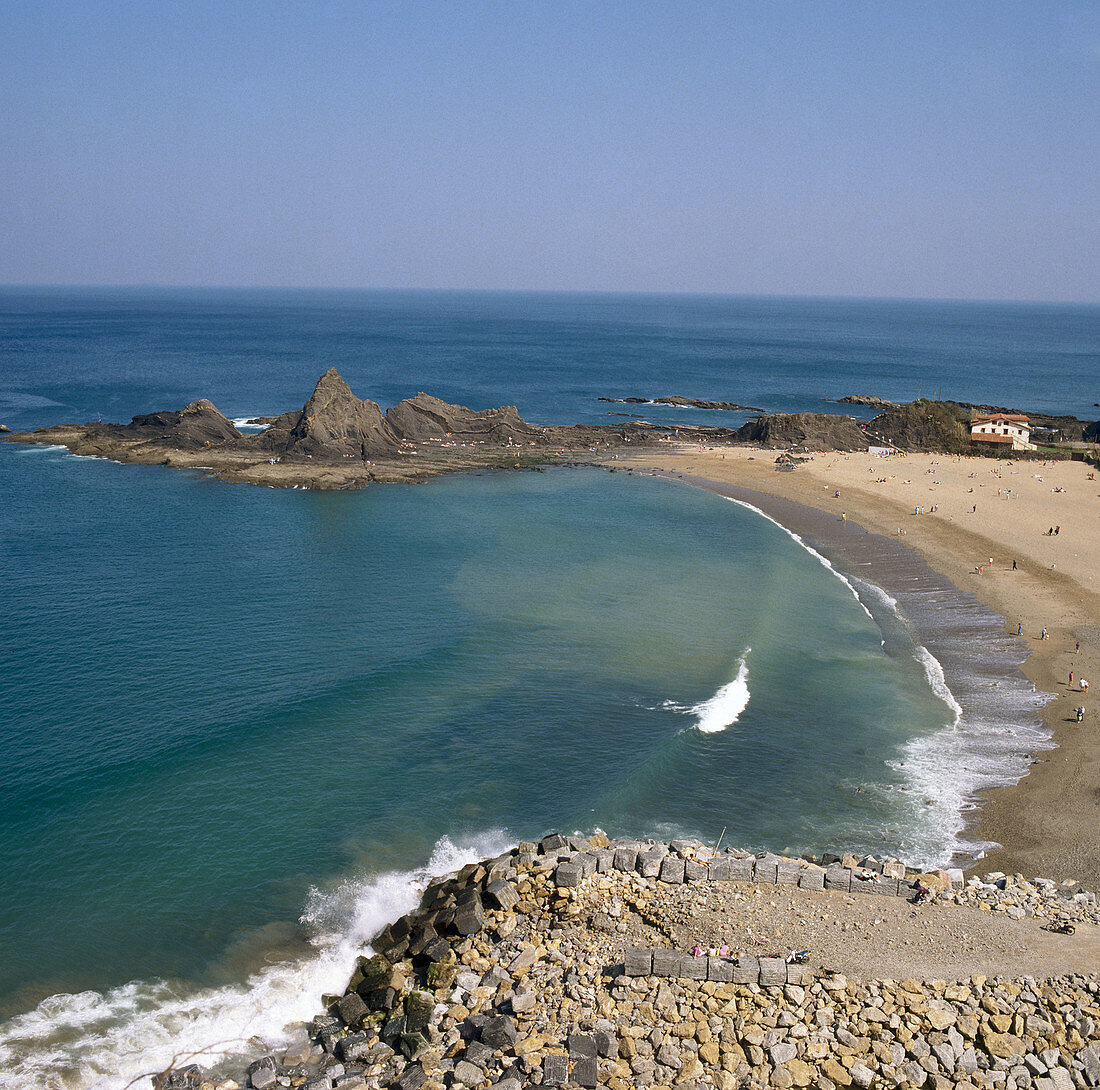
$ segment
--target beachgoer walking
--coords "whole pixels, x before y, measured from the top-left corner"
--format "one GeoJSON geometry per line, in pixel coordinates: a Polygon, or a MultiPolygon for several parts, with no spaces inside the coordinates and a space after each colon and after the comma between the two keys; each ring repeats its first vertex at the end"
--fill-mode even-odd
{"type": "Polygon", "coordinates": [[[1018,636],[1022,636],[1022,623],[1018,623],[1018,629],[1017,634],[1018,636]]]}
{"type": "Polygon", "coordinates": [[[1059,536],[1058,535],[1060,531],[1060,526],[1055,525],[1054,532],[1055,536],[1059,536]]]}
{"type": "Polygon", "coordinates": [[[1048,637],[1047,627],[1043,627],[1041,633],[1041,640],[1046,640],[1048,637]]]}
{"type": "Polygon", "coordinates": [[[1079,653],[1080,649],[1080,643],[1078,640],[1075,645],[1075,653],[1079,653]]]}
{"type": "Polygon", "coordinates": [[[1017,570],[1017,561],[1014,559],[1012,563],[1012,570],[1015,571],[1017,570]]]}
{"type": "Polygon", "coordinates": [[[1073,682],[1073,673],[1071,670],[1069,673],[1069,685],[1072,686],[1073,682]]]}
{"type": "Polygon", "coordinates": [[[1085,679],[1081,678],[1079,681],[1079,687],[1081,692],[1087,692],[1089,683],[1085,679]]]}
{"type": "Polygon", "coordinates": [[[1084,713],[1084,708],[1079,706],[1076,710],[1076,721],[1079,723],[1083,721],[1084,713]]]}

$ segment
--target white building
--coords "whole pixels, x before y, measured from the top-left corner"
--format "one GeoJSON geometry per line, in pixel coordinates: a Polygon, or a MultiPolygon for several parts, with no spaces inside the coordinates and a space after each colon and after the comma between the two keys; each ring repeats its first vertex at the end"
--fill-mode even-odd
{"type": "Polygon", "coordinates": [[[1030,442],[1030,425],[1027,415],[1000,413],[996,414],[974,416],[970,421],[972,442],[985,443],[1008,447],[1013,450],[1036,450],[1036,446],[1030,442]]]}

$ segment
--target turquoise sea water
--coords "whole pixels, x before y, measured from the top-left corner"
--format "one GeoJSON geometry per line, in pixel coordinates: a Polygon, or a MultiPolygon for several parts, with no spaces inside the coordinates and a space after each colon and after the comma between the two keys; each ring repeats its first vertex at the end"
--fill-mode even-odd
{"type": "MultiPolygon", "coordinates": [[[[956,803],[972,785],[960,768],[933,760],[957,734],[959,709],[891,596],[842,579],[778,525],[721,497],[662,481],[591,470],[453,477],[426,486],[328,494],[231,486],[188,473],[75,458],[60,450],[0,445],[3,589],[0,808],[0,1065],[15,1086],[122,1084],[184,1043],[277,1035],[346,976],[353,950],[409,898],[410,871],[441,868],[549,830],[690,836],[780,850],[853,847],[942,862],[960,845],[956,803]]],[[[571,297],[2,292],[0,418],[17,428],[100,415],[115,420],[208,394],[231,417],[273,412],[303,402],[318,373],[335,362],[358,393],[388,404],[421,388],[478,408],[513,401],[533,420],[605,419],[600,395],[680,393],[797,409],[855,390],[901,397],[913,382],[944,382],[943,396],[978,399],[974,389],[946,388],[948,354],[1007,352],[1016,361],[984,398],[1087,413],[1084,403],[1037,404],[1025,387],[1039,358],[1085,368],[1100,316],[1095,308],[980,308],[957,305],[571,297]]],[[[1034,744],[1033,708],[1008,707],[986,733],[1018,747],[1034,744]]]]}

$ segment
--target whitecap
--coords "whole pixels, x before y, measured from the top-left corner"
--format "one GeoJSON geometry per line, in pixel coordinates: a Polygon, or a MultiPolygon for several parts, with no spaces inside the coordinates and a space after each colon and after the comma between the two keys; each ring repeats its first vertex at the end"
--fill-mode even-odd
{"type": "Polygon", "coordinates": [[[686,709],[689,713],[698,716],[694,728],[704,734],[718,733],[735,724],[750,701],[751,695],[748,685],[747,657],[752,648],[747,648],[739,659],[736,676],[708,699],[686,709]]]}

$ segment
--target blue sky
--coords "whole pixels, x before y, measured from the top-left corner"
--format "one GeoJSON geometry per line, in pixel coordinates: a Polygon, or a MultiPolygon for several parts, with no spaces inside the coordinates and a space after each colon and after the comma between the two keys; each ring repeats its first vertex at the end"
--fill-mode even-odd
{"type": "Polygon", "coordinates": [[[1100,3],[1028,3],[634,2],[212,2],[0,0],[0,283],[281,285],[651,291],[1100,301],[1100,3]]]}

